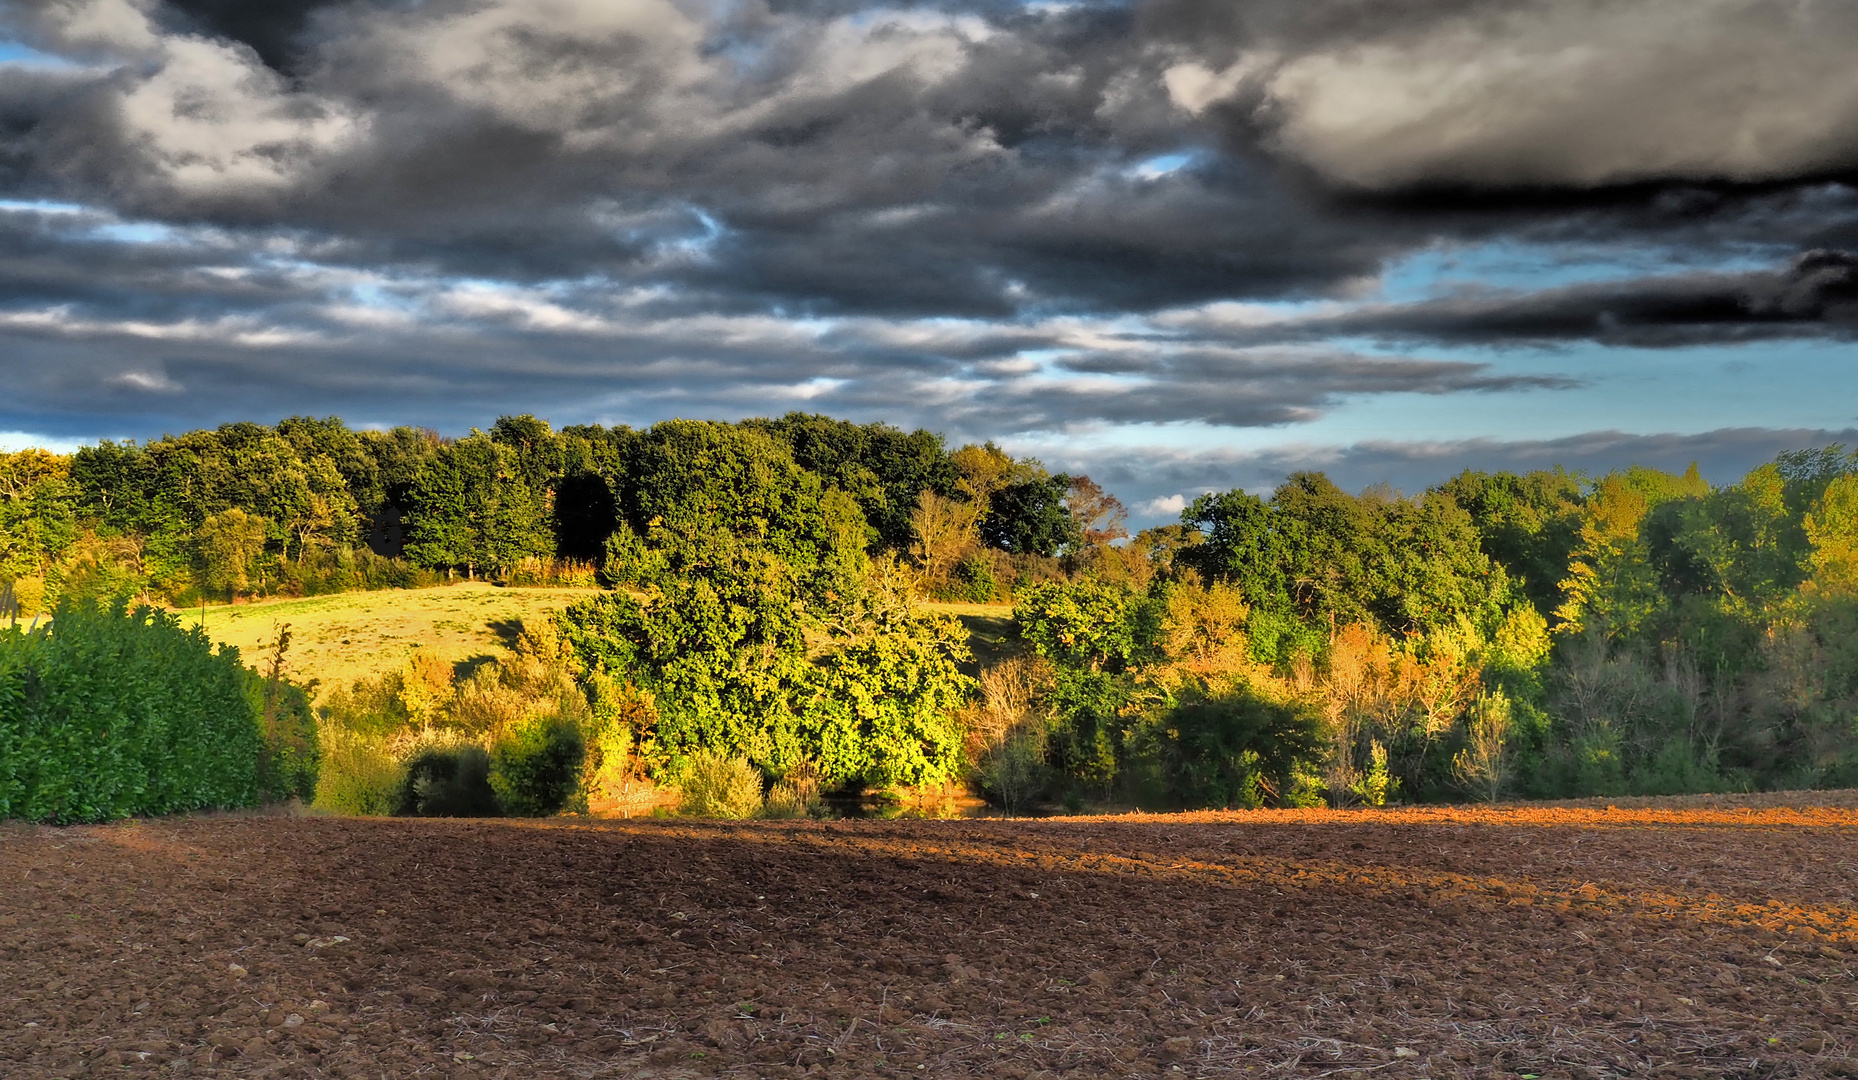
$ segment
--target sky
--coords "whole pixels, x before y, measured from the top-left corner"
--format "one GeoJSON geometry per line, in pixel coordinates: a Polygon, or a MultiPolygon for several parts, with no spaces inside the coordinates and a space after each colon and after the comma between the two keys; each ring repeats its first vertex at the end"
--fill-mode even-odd
{"type": "Polygon", "coordinates": [[[1267,490],[1296,468],[1323,468],[1344,485],[1420,490],[1464,468],[1699,466],[1720,484],[1783,450],[1858,439],[1858,5],[1841,0],[972,0],[908,5],[839,0],[11,0],[0,8],[0,446],[71,446],[286,415],[337,415],[357,426],[423,425],[453,435],[526,411],[563,425],[816,412],[983,440],[1095,477],[1153,524],[1207,490],[1267,490]]]}

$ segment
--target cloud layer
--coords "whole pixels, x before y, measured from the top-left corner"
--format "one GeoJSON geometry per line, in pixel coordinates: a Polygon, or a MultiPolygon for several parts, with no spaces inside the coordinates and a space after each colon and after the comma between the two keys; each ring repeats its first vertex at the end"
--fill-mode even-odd
{"type": "MultiPolygon", "coordinates": [[[[1558,349],[1729,347],[1787,341],[1847,342],[1857,321],[1858,15],[1831,0],[1445,0],[1370,6],[1343,0],[882,3],[659,0],[287,0],[27,0],[0,13],[0,36],[28,50],[0,71],[0,428],[80,437],[308,411],[456,429],[513,407],[575,420],[819,410],[1004,438],[1185,425],[1211,432],[1309,425],[1367,400],[1520,397],[1545,412],[1592,380],[1561,365],[1558,349]],[[1526,272],[1400,282],[1401,271],[1438,254],[1525,251],[1526,272]]],[[[1403,454],[1367,431],[1349,444],[1403,454]]]]}

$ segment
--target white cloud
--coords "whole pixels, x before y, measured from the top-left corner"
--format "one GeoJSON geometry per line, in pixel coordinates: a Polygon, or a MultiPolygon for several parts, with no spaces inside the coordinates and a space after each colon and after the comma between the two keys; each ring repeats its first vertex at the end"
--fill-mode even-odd
{"type": "Polygon", "coordinates": [[[129,371],[119,375],[111,382],[138,390],[154,393],[177,393],[183,388],[161,372],[129,371]]]}
{"type": "Polygon", "coordinates": [[[247,195],[271,191],[300,181],[319,160],[353,145],[367,130],[363,116],[327,98],[293,89],[245,46],[188,34],[163,32],[149,16],[154,4],[119,0],[70,0],[42,8],[35,19],[48,43],[88,56],[101,52],[116,63],[93,68],[96,90],[114,115],[124,145],[103,164],[139,185],[151,181],[182,195],[247,195]]]}
{"type": "Polygon", "coordinates": [[[1151,499],[1138,505],[1139,514],[1154,517],[1176,517],[1185,509],[1187,502],[1185,495],[1178,493],[1151,499]]]}
{"type": "Polygon", "coordinates": [[[29,449],[39,449],[61,454],[70,454],[92,440],[53,437],[26,432],[12,431],[0,431],[0,452],[11,453],[29,449]]]}
{"type": "Polygon", "coordinates": [[[1438,180],[1490,184],[1611,184],[1663,178],[1762,180],[1851,165],[1858,157],[1858,7],[1819,0],[1637,0],[1628,4],[1535,0],[1489,10],[1475,9],[1426,25],[1408,19],[1381,36],[1280,53],[1251,52],[1218,72],[1195,61],[1169,68],[1163,82],[1176,105],[1196,113],[1217,101],[1261,94],[1260,117],[1277,124],[1279,149],[1344,183],[1375,189],[1438,180]]]}
{"type": "Polygon", "coordinates": [[[1198,114],[1217,102],[1232,97],[1267,73],[1278,60],[1274,52],[1246,52],[1225,68],[1215,71],[1197,62],[1186,62],[1172,66],[1163,72],[1162,79],[1171,101],[1178,107],[1190,113],[1198,114]]]}

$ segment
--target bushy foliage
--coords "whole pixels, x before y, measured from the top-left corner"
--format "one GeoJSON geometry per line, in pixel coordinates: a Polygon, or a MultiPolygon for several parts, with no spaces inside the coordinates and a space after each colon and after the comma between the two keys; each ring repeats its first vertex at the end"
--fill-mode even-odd
{"type": "Polygon", "coordinates": [[[354,730],[340,724],[324,721],[318,724],[320,768],[312,806],[318,810],[331,813],[361,816],[382,816],[395,813],[405,773],[400,757],[390,739],[381,734],[354,730]]]}
{"type": "Polygon", "coordinates": [[[1090,579],[1074,582],[1045,582],[1022,591],[1015,602],[1014,618],[1022,638],[1040,655],[1061,666],[1116,672],[1126,669],[1137,657],[1144,628],[1143,598],[1127,588],[1090,579]]]}
{"type": "Polygon", "coordinates": [[[1297,803],[1299,772],[1315,760],[1322,745],[1321,717],[1308,703],[1279,699],[1255,687],[1238,685],[1220,688],[1194,687],[1180,695],[1178,702],[1143,719],[1130,733],[1130,753],[1142,775],[1137,782],[1170,805],[1223,808],[1297,803]]]}
{"type": "Polygon", "coordinates": [[[468,743],[449,746],[430,746],[414,753],[400,770],[401,778],[394,797],[392,813],[397,816],[451,817],[485,817],[498,815],[505,805],[495,787],[492,758],[482,747],[468,743]]]}
{"type": "Polygon", "coordinates": [[[1046,732],[1040,727],[1027,727],[1008,732],[997,745],[988,747],[977,763],[976,778],[987,797],[1009,815],[1022,814],[1034,807],[1050,785],[1050,773],[1045,761],[1046,732]]]}
{"type": "MultiPolygon", "coordinates": [[[[1467,472],[1421,495],[1342,491],[1318,472],[1292,475],[1265,499],[1237,490],[1202,496],[1173,524],[1121,540],[1121,505],[1097,485],[981,444],[950,450],[935,435],[795,414],[776,420],[554,430],[536,417],[509,416],[461,441],[411,429],[358,433],[331,419],[230,425],[137,444],[102,443],[67,457],[36,451],[0,456],[0,615],[138,596],[184,601],[429,583],[461,573],[539,584],[622,583],[644,595],[604,597],[565,618],[566,654],[538,648],[455,679],[448,666],[418,663],[325,699],[328,790],[367,806],[381,753],[406,762],[414,733],[452,732],[489,751],[552,716],[579,727],[586,752],[569,802],[671,772],[700,748],[742,755],[768,778],[810,768],[826,786],[934,784],[964,774],[984,786],[1010,756],[1048,799],[1133,791],[1138,779],[1168,800],[1362,801],[1693,790],[1845,782],[1858,773],[1858,459],[1837,446],[1783,455],[1735,483],[1713,488],[1697,473],[1631,468],[1600,476],[1467,472]],[[958,629],[909,609],[907,596],[1016,600],[1020,645],[1043,666],[1033,708],[983,738],[957,720],[973,690],[958,629]],[[1287,774],[1221,748],[1193,717],[1260,716],[1260,700],[1320,719],[1320,745],[1287,774]],[[620,686],[637,707],[616,727],[607,708],[620,686]]],[[[283,690],[258,705],[274,746],[254,780],[262,796],[304,788],[303,704],[283,690]]]]}
{"type": "Polygon", "coordinates": [[[1063,473],[1055,476],[1037,475],[1005,485],[991,495],[987,512],[980,522],[980,535],[990,545],[1011,553],[1052,557],[1083,542],[1083,529],[1066,504],[1073,478],[1063,473]]]}
{"type": "Polygon", "coordinates": [[[947,600],[977,603],[988,603],[997,600],[999,591],[999,583],[994,570],[992,560],[979,552],[971,552],[956,562],[949,574],[948,582],[941,595],[947,600]]]}
{"type": "Polygon", "coordinates": [[[951,588],[978,600],[1008,593],[1013,582],[982,556],[982,544],[1043,559],[1081,538],[1079,513],[1107,538],[1118,508],[1086,478],[1049,477],[1036,461],[1013,459],[990,446],[949,450],[934,433],[792,414],[734,424],[668,420],[645,431],[579,425],[556,431],[534,416],[507,416],[459,441],[420,430],[352,431],[336,419],[290,418],[272,427],[242,422],[137,444],[104,442],[65,457],[35,450],[0,457],[0,584],[29,615],[65,597],[155,596],[185,606],[206,598],[310,594],[433,583],[460,575],[539,585],[642,584],[713,564],[743,546],[771,553],[808,580],[858,576],[865,555],[914,553],[923,539],[915,514],[925,492],[965,515],[967,535],[935,572],[932,593],[951,588]]]}
{"type": "Polygon", "coordinates": [[[1499,617],[1512,600],[1509,575],[1483,552],[1473,519],[1442,491],[1411,500],[1373,491],[1351,497],[1319,473],[1298,473],[1278,488],[1268,502],[1241,491],[1204,495],[1185,510],[1182,522],[1204,533],[1205,541],[1181,553],[1181,559],[1208,580],[1235,583],[1253,609],[1318,627],[1368,621],[1393,634],[1429,633],[1467,619],[1483,625],[1499,617]]]}
{"type": "Polygon", "coordinates": [[[263,747],[258,770],[258,784],[261,802],[279,802],[295,798],[306,805],[315,799],[321,758],[316,718],[305,689],[285,681],[275,669],[267,676],[251,670],[246,673],[246,693],[259,718],[263,747]]]}
{"type": "Polygon", "coordinates": [[[66,602],[48,624],[0,630],[0,816],[59,822],[90,821],[204,808],[246,806],[296,790],[314,763],[291,760],[283,748],[266,749],[261,697],[251,693],[253,675],[243,667],[236,649],[215,649],[199,630],[184,628],[176,616],[147,609],[105,608],[66,602]]]}
{"type": "Polygon", "coordinates": [[[903,553],[916,538],[911,516],[923,491],[949,497],[959,489],[959,474],[940,436],[921,429],[907,433],[888,424],[857,425],[823,416],[791,413],[777,420],[748,420],[741,426],[770,433],[789,447],[795,464],[818,475],[824,484],[852,495],[870,528],[874,550],[903,553]]]}
{"type": "Polygon", "coordinates": [[[525,465],[522,448],[481,432],[440,449],[424,462],[413,481],[406,524],[406,552],[415,562],[430,566],[463,566],[471,576],[480,568],[493,571],[508,569],[554,553],[555,541],[548,528],[546,486],[525,465]]]}
{"type": "Polygon", "coordinates": [[[558,716],[539,716],[505,727],[491,744],[489,756],[491,786],[498,804],[506,813],[518,816],[547,816],[566,808],[577,789],[586,748],[581,726],[573,720],[558,716]]]}
{"type": "Polygon", "coordinates": [[[713,818],[738,819],[753,817],[763,809],[763,775],[745,757],[716,750],[699,749],[685,759],[681,772],[682,812],[693,816],[713,818]]]}
{"type": "Polygon", "coordinates": [[[865,519],[852,497],[796,464],[785,442],[748,427],[691,421],[670,421],[653,426],[634,445],[620,508],[627,528],[609,547],[609,571],[617,580],[650,586],[666,577],[700,577],[748,562],[773,560],[785,566],[807,590],[826,590],[863,572],[867,539],[865,519]],[[614,555],[630,561],[613,566],[614,555]]]}
{"type": "Polygon", "coordinates": [[[396,671],[331,691],[321,708],[326,761],[317,805],[342,812],[374,813],[384,801],[393,812],[432,816],[453,814],[543,816],[581,805],[586,797],[588,732],[600,734],[602,718],[563,662],[559,643],[545,627],[520,633],[512,655],[480,665],[460,680],[451,665],[417,652],[396,671]],[[391,796],[382,798],[382,776],[391,773],[391,796]]]}
{"type": "Polygon", "coordinates": [[[930,784],[949,779],[958,768],[961,737],[953,718],[970,687],[957,665],[968,655],[958,622],[915,610],[894,569],[867,581],[847,581],[844,595],[808,594],[785,562],[765,557],[748,565],[717,569],[705,577],[673,579],[645,602],[623,594],[597,597],[571,607],[558,619],[564,638],[589,670],[634,683],[652,696],[657,716],[650,732],[641,737],[640,752],[660,770],[702,748],[742,756],[771,775],[781,776],[806,763],[827,783],[930,784]]]}
{"type": "Polygon", "coordinates": [[[774,784],[765,797],[758,816],[774,820],[828,817],[830,813],[822,797],[820,781],[810,768],[802,767],[794,770],[774,784]]]}

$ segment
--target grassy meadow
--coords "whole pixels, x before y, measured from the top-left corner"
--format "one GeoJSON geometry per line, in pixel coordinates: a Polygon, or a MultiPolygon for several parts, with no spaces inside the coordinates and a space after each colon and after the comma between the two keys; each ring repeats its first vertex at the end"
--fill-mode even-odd
{"type": "Polygon", "coordinates": [[[214,641],[238,647],[247,663],[256,663],[274,640],[279,627],[288,624],[292,635],[287,660],[289,675],[300,681],[318,680],[322,690],[397,669],[414,651],[423,651],[449,663],[495,658],[506,653],[505,643],[524,621],[543,618],[596,590],[556,588],[516,588],[469,582],[423,589],[365,591],[297,599],[195,609],[182,617],[190,624],[203,619],[206,632],[214,641]]]}
{"type": "MultiPolygon", "coordinates": [[[[300,681],[316,680],[323,690],[396,669],[417,650],[452,664],[498,658],[507,653],[506,645],[523,621],[544,618],[598,589],[503,587],[475,581],[430,588],[376,590],[247,604],[210,606],[182,613],[186,626],[201,622],[213,641],[238,647],[247,663],[257,663],[273,642],[279,627],[288,624],[292,635],[286,663],[291,676],[300,681]]],[[[970,643],[978,658],[988,662],[1004,651],[1011,633],[1011,605],[931,604],[923,607],[959,617],[970,633],[970,643]]]]}

